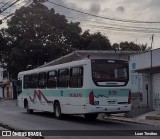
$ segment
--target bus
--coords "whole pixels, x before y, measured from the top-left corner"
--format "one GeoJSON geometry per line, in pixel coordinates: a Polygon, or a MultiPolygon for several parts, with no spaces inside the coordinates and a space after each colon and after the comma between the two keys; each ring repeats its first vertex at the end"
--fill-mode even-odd
{"type": "Polygon", "coordinates": [[[57,119],[61,119],[66,115],[75,115],[80,114],[84,115],[88,119],[96,119],[100,113],[109,113],[107,114],[116,113],[128,113],[131,109],[131,95],[129,85],[129,65],[128,61],[124,60],[110,59],[91,59],[87,58],[82,60],[74,61],[62,64],[29,70],[18,73],[18,81],[20,85],[20,89],[18,97],[18,106],[26,109],[28,113],[33,113],[34,110],[38,110],[42,111],[53,112],[57,119]]]}

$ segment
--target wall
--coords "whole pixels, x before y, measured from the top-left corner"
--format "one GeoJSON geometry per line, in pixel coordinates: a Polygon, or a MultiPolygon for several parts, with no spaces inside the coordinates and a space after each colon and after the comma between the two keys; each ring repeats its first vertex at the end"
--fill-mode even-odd
{"type": "Polygon", "coordinates": [[[131,55],[130,60],[130,66],[131,72],[136,72],[143,75],[142,78],[142,90],[143,98],[142,96],[142,101],[140,104],[140,100],[137,104],[139,105],[142,104],[142,106],[146,106],[147,108],[151,108],[151,109],[156,107],[156,108],[160,107],[159,100],[157,102],[157,100],[159,97],[159,90],[160,90],[159,86],[160,76],[154,76],[156,75],[154,74],[158,75],[158,74],[160,75],[160,48],[156,49],[154,49],[154,50],[142,53],[141,54],[131,55]]]}
{"type": "MultiPolygon", "coordinates": [[[[3,68],[0,68],[0,83],[2,83],[3,79],[3,68]]],[[[0,98],[4,97],[3,96],[3,90],[1,86],[0,87],[0,98]]]]}
{"type": "Polygon", "coordinates": [[[151,67],[151,53],[149,52],[145,52],[145,53],[134,55],[133,54],[130,58],[131,66],[132,70],[146,69],[151,67]]]}
{"type": "Polygon", "coordinates": [[[143,64],[140,65],[140,63],[144,60],[146,60],[146,58],[148,55],[148,53],[142,53],[140,56],[139,54],[132,56],[131,55],[130,62],[130,85],[132,96],[132,108],[147,108],[151,105],[149,93],[149,83],[150,79],[149,78],[149,74],[143,73],[144,72],[140,73],[133,70],[137,69],[141,69],[143,65],[146,69],[149,65],[149,63],[147,62],[143,64]],[[146,86],[148,86],[148,89],[146,89],[146,86]],[[144,57],[142,58],[141,55],[143,55],[144,57]],[[132,64],[135,63],[136,65],[132,64]],[[140,59],[141,57],[142,59],[140,59]]]}
{"type": "Polygon", "coordinates": [[[160,59],[159,61],[160,57],[160,49],[157,49],[150,51],[139,54],[133,55],[131,55],[130,60],[133,71],[134,70],[148,69],[150,68],[159,67],[160,65],[160,59]]]}
{"type": "Polygon", "coordinates": [[[143,97],[142,94],[142,74],[135,73],[131,73],[131,77],[130,75],[131,79],[131,86],[132,100],[132,107],[141,107],[142,103],[141,105],[143,99],[141,98],[143,97]]]}
{"type": "Polygon", "coordinates": [[[0,86],[0,98],[3,98],[3,90],[0,86]]]}
{"type": "Polygon", "coordinates": [[[160,66],[160,49],[156,49],[152,51],[152,65],[153,67],[157,67],[160,66]]]}
{"type": "Polygon", "coordinates": [[[3,68],[0,68],[0,82],[2,82],[3,78],[3,68]]]}
{"type": "Polygon", "coordinates": [[[13,98],[13,87],[11,82],[7,84],[6,84],[4,88],[4,97],[7,98],[13,98]]]}

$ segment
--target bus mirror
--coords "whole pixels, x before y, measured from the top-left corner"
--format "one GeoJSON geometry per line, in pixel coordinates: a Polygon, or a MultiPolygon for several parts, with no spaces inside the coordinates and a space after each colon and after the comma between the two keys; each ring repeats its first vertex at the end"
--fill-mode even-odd
{"type": "Polygon", "coordinates": [[[22,82],[21,80],[18,80],[17,83],[18,86],[21,86],[22,82]]]}
{"type": "Polygon", "coordinates": [[[148,84],[146,84],[146,90],[148,90],[148,84]]]}

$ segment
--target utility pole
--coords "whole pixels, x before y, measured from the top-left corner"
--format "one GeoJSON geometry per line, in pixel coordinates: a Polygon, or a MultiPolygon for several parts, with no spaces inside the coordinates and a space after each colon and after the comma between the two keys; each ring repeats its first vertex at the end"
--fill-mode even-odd
{"type": "Polygon", "coordinates": [[[152,67],[152,51],[153,47],[152,49],[153,45],[154,33],[151,38],[151,69],[152,67]]]}
{"type": "Polygon", "coordinates": [[[153,46],[153,45],[154,33],[151,38],[151,51],[153,46]]]}

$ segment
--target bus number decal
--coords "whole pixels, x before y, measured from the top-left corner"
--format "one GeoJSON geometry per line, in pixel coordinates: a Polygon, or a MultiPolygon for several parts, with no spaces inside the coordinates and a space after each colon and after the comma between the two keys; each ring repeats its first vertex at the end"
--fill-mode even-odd
{"type": "Polygon", "coordinates": [[[72,93],[68,95],[71,97],[82,97],[82,94],[78,93],[72,93]]]}

